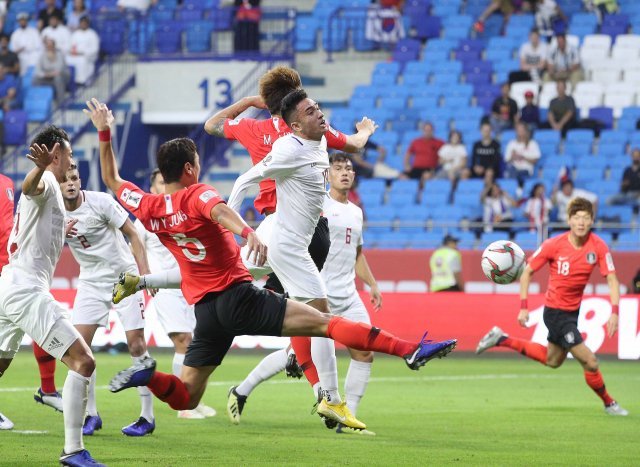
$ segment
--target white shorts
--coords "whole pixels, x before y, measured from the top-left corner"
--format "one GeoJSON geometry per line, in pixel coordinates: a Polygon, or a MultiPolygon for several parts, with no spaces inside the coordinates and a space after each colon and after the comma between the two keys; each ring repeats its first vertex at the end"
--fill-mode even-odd
{"type": "Polygon", "coordinates": [[[60,303],[56,302],[50,292],[10,283],[2,283],[0,287],[0,358],[11,359],[16,355],[25,332],[44,350],[57,359],[61,359],[72,344],[81,336],[69,320],[68,312],[60,303]]]}
{"type": "Polygon", "coordinates": [[[350,297],[343,297],[337,298],[333,297],[329,297],[330,312],[335,315],[357,322],[361,322],[371,324],[369,313],[366,308],[359,295],[357,293],[350,297]]]}
{"type": "Polygon", "coordinates": [[[80,281],[78,287],[72,314],[72,321],[74,325],[96,325],[104,327],[108,326],[109,311],[113,308],[117,313],[125,331],[140,329],[144,329],[145,325],[144,314],[144,296],[142,290],[126,298],[116,305],[112,304],[111,300],[112,296],[112,285],[106,286],[102,284],[95,285],[80,281]]]}
{"type": "Polygon", "coordinates": [[[166,334],[177,333],[192,333],[196,325],[194,307],[188,304],[180,291],[164,289],[157,293],[149,305],[154,307],[158,318],[166,334]]]}
{"type": "Polygon", "coordinates": [[[244,264],[255,278],[259,278],[274,271],[289,296],[293,299],[304,302],[319,298],[326,298],[327,294],[324,282],[308,251],[308,246],[302,238],[285,230],[282,226],[277,223],[277,212],[266,217],[256,230],[257,235],[268,247],[267,261],[264,266],[258,267],[250,260],[246,260],[247,246],[243,247],[241,252],[244,264]]]}

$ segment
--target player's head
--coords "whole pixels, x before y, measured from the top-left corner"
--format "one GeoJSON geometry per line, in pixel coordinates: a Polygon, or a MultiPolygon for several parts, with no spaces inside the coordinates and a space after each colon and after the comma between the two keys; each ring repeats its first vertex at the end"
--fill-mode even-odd
{"type": "Polygon", "coordinates": [[[329,174],[329,182],[332,190],[343,192],[346,192],[352,188],[354,182],[355,176],[352,162],[346,154],[342,153],[332,153],[329,158],[330,165],[329,174]]]}
{"type": "Polygon", "coordinates": [[[567,208],[567,218],[571,233],[578,237],[583,237],[588,234],[592,226],[594,219],[593,204],[585,198],[577,197],[570,202],[567,208]]]}
{"type": "Polygon", "coordinates": [[[308,97],[306,92],[302,89],[297,89],[286,95],[282,102],[281,109],[281,115],[289,127],[296,133],[307,139],[319,141],[327,130],[327,125],[324,116],[317,103],[308,97]]]}
{"type": "Polygon", "coordinates": [[[78,169],[75,164],[72,164],[69,169],[65,174],[64,181],[60,183],[60,187],[62,192],[63,198],[65,202],[75,202],[80,195],[81,185],[81,180],[78,169]]]}
{"type": "Polygon", "coordinates": [[[164,179],[161,173],[160,174],[160,169],[156,168],[152,172],[150,176],[150,189],[151,193],[156,194],[163,194],[165,191],[165,184],[164,179]]]}
{"type": "Polygon", "coordinates": [[[287,94],[301,87],[301,81],[300,76],[296,70],[285,66],[277,66],[262,76],[259,82],[259,93],[266,105],[269,111],[273,115],[280,115],[282,101],[287,94]]]}
{"type": "Polygon", "coordinates": [[[58,182],[62,182],[67,172],[73,163],[71,146],[69,137],[65,130],[53,125],[50,125],[38,133],[31,142],[31,145],[37,144],[46,146],[49,151],[53,150],[56,144],[59,143],[59,148],[55,151],[53,160],[48,169],[55,175],[58,182]]]}
{"type": "Polygon", "coordinates": [[[177,138],[166,142],[160,146],[157,155],[157,165],[166,184],[180,182],[185,186],[189,186],[198,182],[200,171],[199,158],[195,143],[189,138],[177,138]]]}

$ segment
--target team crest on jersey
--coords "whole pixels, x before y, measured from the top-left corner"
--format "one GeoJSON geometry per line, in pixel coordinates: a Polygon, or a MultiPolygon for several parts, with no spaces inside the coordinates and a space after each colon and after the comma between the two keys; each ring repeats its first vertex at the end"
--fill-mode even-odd
{"type": "Polygon", "coordinates": [[[125,188],[122,193],[120,197],[123,202],[128,205],[134,208],[138,208],[142,199],[142,195],[131,191],[130,189],[125,188]]]}
{"type": "Polygon", "coordinates": [[[586,255],[586,259],[589,265],[590,264],[596,264],[597,261],[597,257],[595,253],[593,252],[588,252],[586,255]]]}
{"type": "Polygon", "coordinates": [[[14,200],[14,194],[12,189],[10,188],[6,188],[6,194],[8,199],[13,202],[14,200]]]}
{"type": "Polygon", "coordinates": [[[575,342],[575,337],[573,332],[567,332],[564,337],[567,343],[572,344],[575,342]]]}
{"type": "Polygon", "coordinates": [[[200,195],[199,198],[202,202],[206,204],[208,201],[218,196],[213,190],[207,190],[200,195]]]}

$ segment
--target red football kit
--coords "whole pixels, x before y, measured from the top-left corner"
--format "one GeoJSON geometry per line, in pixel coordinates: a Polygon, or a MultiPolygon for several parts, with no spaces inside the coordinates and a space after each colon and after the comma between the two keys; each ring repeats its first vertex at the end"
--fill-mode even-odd
{"type": "MultiPolygon", "coordinates": [[[[248,151],[254,165],[263,160],[271,151],[272,144],[279,138],[293,132],[282,118],[273,117],[265,120],[260,120],[245,118],[234,120],[226,119],[224,125],[224,134],[227,139],[239,141],[248,151]]],[[[277,202],[275,181],[271,179],[265,179],[259,183],[260,190],[254,201],[255,208],[262,214],[275,212],[277,202]]],[[[330,127],[325,133],[328,148],[339,150],[344,149],[348,136],[330,127]]]]}
{"type": "Polygon", "coordinates": [[[575,311],[579,309],[585,287],[594,268],[598,265],[600,272],[603,276],[616,271],[611,254],[605,242],[593,232],[589,232],[587,240],[581,248],[576,248],[569,242],[569,231],[553,238],[546,240],[530,259],[528,264],[535,272],[546,264],[550,265],[550,274],[545,299],[545,306],[565,311],[575,311]]]}
{"type": "Polygon", "coordinates": [[[4,175],[0,174],[0,271],[8,262],[8,257],[7,244],[13,225],[14,199],[14,185],[12,180],[4,175]]]}
{"type": "Polygon", "coordinates": [[[213,187],[203,184],[195,184],[171,194],[152,194],[144,192],[132,182],[125,182],[118,191],[117,196],[120,203],[140,220],[147,230],[156,234],[165,247],[172,253],[179,265],[182,277],[181,289],[185,298],[189,304],[197,304],[208,292],[221,292],[233,284],[254,280],[242,262],[239,248],[232,232],[213,221],[210,216],[211,208],[224,201],[213,187]]]}

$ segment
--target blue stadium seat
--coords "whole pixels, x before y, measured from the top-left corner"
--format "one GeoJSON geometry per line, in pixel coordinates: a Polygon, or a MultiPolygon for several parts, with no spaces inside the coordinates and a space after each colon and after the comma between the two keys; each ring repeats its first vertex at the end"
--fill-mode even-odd
{"type": "Polygon", "coordinates": [[[392,206],[396,209],[416,204],[417,199],[417,195],[415,192],[393,191],[393,189],[388,195],[386,204],[392,206]]]}
{"type": "Polygon", "coordinates": [[[430,62],[414,61],[406,62],[403,72],[404,76],[408,74],[419,74],[427,76],[435,69],[434,64],[430,62]]]}
{"type": "Polygon", "coordinates": [[[564,149],[564,154],[573,156],[577,158],[592,154],[592,147],[591,143],[587,142],[575,142],[569,144],[565,142],[564,149]]]}
{"type": "Polygon", "coordinates": [[[533,250],[537,249],[538,245],[538,236],[537,232],[525,231],[520,231],[515,234],[514,241],[524,250],[533,250]]]}
{"type": "Polygon", "coordinates": [[[600,134],[599,144],[601,145],[611,143],[620,143],[627,144],[629,136],[627,132],[622,131],[618,130],[602,130],[600,134]]]}
{"type": "Polygon", "coordinates": [[[556,145],[560,144],[561,134],[559,131],[551,129],[540,129],[536,130],[533,136],[534,138],[539,144],[552,143],[556,145]]]}
{"type": "Polygon", "coordinates": [[[453,205],[431,206],[427,208],[430,212],[431,218],[434,223],[444,223],[449,224],[458,223],[467,216],[467,212],[464,207],[455,204],[453,205]]]}
{"type": "Polygon", "coordinates": [[[377,239],[377,245],[379,248],[392,249],[403,249],[407,247],[411,240],[413,234],[399,231],[394,232],[390,232],[381,234],[377,239]]]}
{"type": "Polygon", "coordinates": [[[417,196],[419,188],[419,180],[395,180],[391,186],[390,194],[393,193],[409,193],[417,196]]]}
{"type": "Polygon", "coordinates": [[[425,52],[429,52],[444,51],[450,52],[458,46],[458,40],[445,38],[436,38],[428,41],[425,48],[425,52]]]}
{"type": "Polygon", "coordinates": [[[187,21],[200,21],[203,17],[203,10],[200,9],[190,4],[183,6],[176,11],[175,18],[176,20],[187,21]]]}
{"type": "Polygon", "coordinates": [[[578,167],[576,170],[575,182],[576,186],[587,188],[593,185],[594,180],[603,180],[603,169],[596,167],[578,167]]]}
{"type": "Polygon", "coordinates": [[[197,53],[210,51],[212,46],[211,41],[211,37],[213,30],[213,25],[208,21],[190,21],[185,27],[185,43],[187,51],[197,53]]]}
{"type": "Polygon", "coordinates": [[[26,111],[21,110],[10,110],[4,114],[4,145],[22,145],[26,144],[28,116],[26,111]]]}
{"type": "Polygon", "coordinates": [[[616,142],[607,142],[603,143],[602,138],[598,146],[598,154],[608,159],[612,159],[618,156],[625,154],[626,142],[622,141],[616,142]]]}
{"type": "Polygon", "coordinates": [[[317,32],[320,27],[320,24],[316,18],[312,16],[305,16],[299,15],[296,20],[295,31],[295,50],[301,52],[314,51],[317,47],[317,32]]]}
{"type": "Polygon", "coordinates": [[[182,23],[175,21],[170,21],[166,22],[162,22],[157,24],[155,31],[155,45],[158,52],[163,53],[176,53],[181,49],[181,45],[182,23]]]}
{"type": "Polygon", "coordinates": [[[390,232],[392,227],[391,223],[395,220],[396,214],[396,210],[391,206],[385,205],[371,211],[367,211],[367,224],[368,222],[367,230],[373,232],[390,232]],[[371,225],[376,224],[378,225],[371,225]]]}
{"type": "MultiPolygon", "coordinates": [[[[452,60],[440,64],[432,71],[439,73],[452,73],[461,74],[463,70],[463,64],[460,62],[452,60]]],[[[458,81],[457,79],[454,81],[458,81]]]]}
{"type": "Polygon", "coordinates": [[[455,57],[457,61],[464,62],[472,62],[480,60],[481,56],[481,51],[477,50],[463,50],[457,49],[455,52],[455,57]]]}
{"type": "Polygon", "coordinates": [[[443,18],[442,24],[445,29],[453,28],[461,27],[470,30],[473,23],[473,18],[469,15],[449,15],[443,18]]]}
{"type": "Polygon", "coordinates": [[[567,131],[566,142],[570,144],[577,143],[581,143],[588,142],[590,145],[593,141],[594,137],[593,131],[586,129],[575,129],[567,131]]]}
{"type": "Polygon", "coordinates": [[[594,107],[589,109],[589,118],[599,121],[603,126],[605,128],[610,130],[613,126],[613,119],[614,121],[613,113],[613,109],[606,107],[594,107]]]}
{"type": "Polygon", "coordinates": [[[384,194],[386,187],[386,181],[379,179],[367,179],[365,178],[358,181],[358,194],[369,193],[375,193],[384,194]]]}
{"type": "Polygon", "coordinates": [[[32,86],[27,90],[24,101],[23,107],[27,114],[29,121],[43,122],[48,118],[51,112],[54,93],[53,88],[49,86],[32,86]]]}
{"type": "Polygon", "coordinates": [[[424,232],[429,218],[429,212],[420,205],[411,204],[406,206],[396,205],[398,209],[397,214],[397,218],[399,222],[399,231],[407,233],[417,233],[424,232]]]}
{"type": "Polygon", "coordinates": [[[375,99],[379,96],[382,91],[378,88],[374,86],[366,85],[359,85],[354,88],[351,98],[351,100],[356,99],[356,100],[361,99],[367,99],[371,100],[375,99]]]}
{"type": "Polygon", "coordinates": [[[366,210],[372,209],[376,209],[383,205],[383,200],[382,193],[368,193],[364,194],[359,192],[360,198],[366,210]]]}
{"type": "Polygon", "coordinates": [[[440,232],[425,232],[418,234],[413,234],[408,246],[415,249],[433,249],[437,248],[442,244],[443,236],[440,232]]]}
{"type": "Polygon", "coordinates": [[[493,69],[493,64],[489,61],[479,60],[471,61],[463,63],[463,71],[467,76],[471,74],[486,73],[492,73],[493,69]]]}
{"type": "Polygon", "coordinates": [[[392,56],[394,61],[403,63],[412,60],[416,60],[419,56],[421,48],[421,44],[420,41],[413,39],[400,39],[396,44],[392,56]]]}
{"type": "Polygon", "coordinates": [[[379,101],[379,106],[385,109],[388,109],[393,111],[406,108],[407,106],[406,98],[398,97],[382,97],[379,101]]]}
{"type": "MultiPolygon", "coordinates": [[[[419,16],[412,16],[413,25],[415,28],[417,38],[422,40],[427,39],[438,38],[441,34],[442,26],[440,17],[436,16],[421,15],[419,16]]],[[[405,8],[405,15],[406,11],[406,5],[405,8]]]]}
{"type": "Polygon", "coordinates": [[[348,29],[341,27],[338,25],[333,25],[325,24],[322,28],[322,43],[325,51],[338,52],[347,50],[348,46],[348,29]]]}
{"type": "Polygon", "coordinates": [[[513,179],[500,179],[498,182],[503,191],[509,194],[511,197],[516,198],[516,191],[518,188],[518,184],[517,180],[513,179]]]}
{"type": "Polygon", "coordinates": [[[480,243],[479,248],[483,249],[491,243],[501,240],[508,240],[510,235],[506,232],[483,232],[480,239],[480,243]]]}

